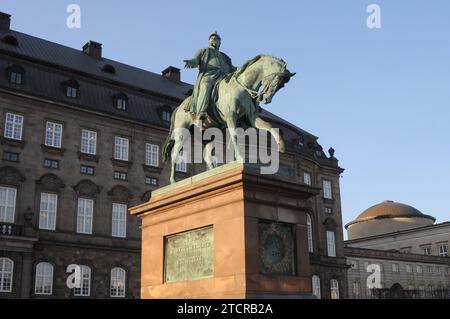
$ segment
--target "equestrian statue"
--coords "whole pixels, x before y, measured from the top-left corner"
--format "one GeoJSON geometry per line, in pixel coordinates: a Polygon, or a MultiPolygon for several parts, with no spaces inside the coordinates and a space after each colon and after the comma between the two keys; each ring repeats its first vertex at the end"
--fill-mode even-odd
{"type": "MultiPolygon", "coordinates": [[[[236,129],[239,123],[245,123],[251,127],[266,130],[272,135],[277,143],[279,152],[284,152],[284,143],[277,131],[273,129],[271,124],[259,117],[260,108],[259,103],[269,104],[276,92],[286,84],[295,74],[290,72],[287,68],[287,64],[281,59],[268,55],[259,55],[251,59],[239,68],[233,66],[230,58],[225,54],[219,51],[221,40],[220,36],[215,32],[209,36],[208,48],[199,50],[192,60],[184,60],[186,68],[198,68],[199,72],[192,95],[188,97],[176,108],[171,117],[171,124],[169,134],[163,147],[163,155],[165,161],[171,160],[171,167],[170,182],[175,183],[175,165],[183,145],[183,136],[176,133],[178,129],[188,129],[193,125],[201,126],[200,129],[206,129],[210,127],[216,127],[220,129],[228,129],[234,150],[234,159],[243,162],[243,157],[240,153],[236,139],[236,129]]],[[[211,160],[211,154],[204,153],[204,158],[209,170],[217,165],[211,160]]],[[[204,150],[212,149],[208,143],[204,150]]]]}

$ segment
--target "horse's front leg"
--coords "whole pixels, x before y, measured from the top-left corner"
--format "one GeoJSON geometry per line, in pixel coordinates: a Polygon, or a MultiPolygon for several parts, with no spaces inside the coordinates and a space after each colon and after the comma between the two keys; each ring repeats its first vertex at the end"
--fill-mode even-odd
{"type": "Polygon", "coordinates": [[[230,136],[230,138],[233,144],[234,150],[234,157],[237,162],[242,163],[244,162],[244,158],[241,155],[239,150],[239,146],[237,140],[236,128],[237,120],[237,115],[235,114],[231,114],[226,121],[227,122],[227,126],[230,136]]]}
{"type": "Polygon", "coordinates": [[[254,127],[268,131],[274,138],[278,145],[279,152],[284,153],[285,151],[285,144],[277,129],[276,131],[269,122],[265,121],[259,117],[255,117],[255,119],[253,125],[254,127]]]}
{"type": "Polygon", "coordinates": [[[175,177],[175,164],[178,158],[180,152],[183,145],[183,135],[179,134],[175,134],[174,139],[174,145],[171,152],[171,166],[170,179],[170,183],[174,183],[176,182],[175,177]]]}

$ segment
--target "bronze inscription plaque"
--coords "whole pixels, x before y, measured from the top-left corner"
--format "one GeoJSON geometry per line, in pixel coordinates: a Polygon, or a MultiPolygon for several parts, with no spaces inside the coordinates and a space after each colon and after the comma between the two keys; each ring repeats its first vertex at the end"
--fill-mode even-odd
{"type": "Polygon", "coordinates": [[[293,225],[273,222],[260,221],[259,226],[259,245],[260,267],[262,273],[269,275],[296,275],[295,238],[294,229],[293,225]]]}
{"type": "Polygon", "coordinates": [[[213,276],[214,266],[213,226],[185,232],[178,234],[165,237],[164,247],[165,251],[164,258],[164,282],[174,282],[201,279],[213,276]]]}

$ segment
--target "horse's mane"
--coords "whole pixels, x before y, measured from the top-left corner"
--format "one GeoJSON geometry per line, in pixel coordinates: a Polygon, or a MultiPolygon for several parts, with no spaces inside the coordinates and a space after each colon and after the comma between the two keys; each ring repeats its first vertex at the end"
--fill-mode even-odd
{"type": "Polygon", "coordinates": [[[272,58],[278,61],[283,64],[285,64],[287,63],[283,60],[271,55],[265,54],[262,54],[258,55],[244,63],[240,68],[236,70],[234,74],[236,77],[238,76],[245,71],[248,67],[252,65],[256,62],[262,58],[267,57],[272,58]]]}

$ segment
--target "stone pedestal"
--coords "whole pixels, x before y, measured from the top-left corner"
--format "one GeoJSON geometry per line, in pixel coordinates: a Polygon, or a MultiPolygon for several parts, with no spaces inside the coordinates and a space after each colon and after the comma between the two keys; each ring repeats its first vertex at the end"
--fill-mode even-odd
{"type": "Polygon", "coordinates": [[[149,202],[130,209],[131,214],[142,217],[142,247],[141,298],[309,298],[311,294],[311,279],[307,237],[306,212],[312,211],[307,199],[318,194],[319,190],[276,175],[261,175],[258,168],[244,164],[231,163],[154,191],[149,202]]]}

